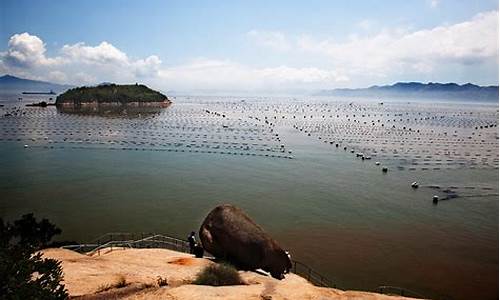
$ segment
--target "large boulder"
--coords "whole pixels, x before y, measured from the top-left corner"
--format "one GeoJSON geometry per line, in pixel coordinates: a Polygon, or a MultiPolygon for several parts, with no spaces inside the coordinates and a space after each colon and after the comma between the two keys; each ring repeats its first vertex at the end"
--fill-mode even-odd
{"type": "Polygon", "coordinates": [[[226,204],[216,207],[208,214],[200,228],[199,235],[204,249],[216,257],[228,261],[241,269],[250,270],[261,269],[271,273],[274,278],[280,279],[284,278],[284,274],[290,270],[291,266],[291,261],[289,255],[258,225],[246,214],[240,209],[232,205],[226,204]]]}

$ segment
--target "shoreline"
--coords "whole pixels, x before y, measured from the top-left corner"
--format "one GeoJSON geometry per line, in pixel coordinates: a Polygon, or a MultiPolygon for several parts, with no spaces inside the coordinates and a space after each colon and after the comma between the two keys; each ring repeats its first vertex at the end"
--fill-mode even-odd
{"type": "Polygon", "coordinates": [[[173,103],[169,100],[158,102],[148,102],[138,101],[123,103],[118,101],[106,102],[97,102],[99,101],[85,102],[78,103],[72,102],[63,102],[54,104],[58,107],[67,108],[94,108],[101,107],[105,108],[112,107],[167,107],[173,103]]]}

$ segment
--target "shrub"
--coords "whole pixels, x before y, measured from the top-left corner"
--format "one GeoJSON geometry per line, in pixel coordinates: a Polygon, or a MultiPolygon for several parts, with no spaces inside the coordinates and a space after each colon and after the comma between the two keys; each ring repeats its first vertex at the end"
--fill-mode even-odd
{"type": "Polygon", "coordinates": [[[120,276],[115,284],[116,289],[117,288],[121,288],[127,286],[129,283],[128,284],[124,276],[120,276]]]}
{"type": "Polygon", "coordinates": [[[159,287],[166,286],[168,285],[168,281],[167,278],[163,278],[160,276],[158,276],[157,279],[157,283],[159,287]]]}
{"type": "Polygon", "coordinates": [[[46,219],[38,222],[32,214],[23,215],[21,219],[15,221],[14,224],[5,223],[0,217],[0,298],[7,299],[68,299],[68,294],[64,286],[61,282],[63,278],[61,263],[55,259],[43,258],[39,250],[43,249],[50,241],[53,236],[61,233],[61,230],[52,224],[46,219]]]}
{"type": "Polygon", "coordinates": [[[103,284],[99,285],[96,291],[95,292],[95,293],[99,293],[107,291],[113,288],[113,285],[111,284],[103,284]]]}
{"type": "Polygon", "coordinates": [[[128,283],[123,275],[120,275],[117,279],[113,284],[107,284],[101,285],[97,288],[96,293],[99,293],[107,291],[113,289],[118,288],[122,288],[127,286],[131,283],[128,283]]]}
{"type": "Polygon", "coordinates": [[[193,283],[193,284],[202,285],[220,286],[231,285],[239,285],[244,283],[239,274],[237,270],[231,265],[224,263],[220,264],[211,264],[203,269],[197,276],[193,283]]]}

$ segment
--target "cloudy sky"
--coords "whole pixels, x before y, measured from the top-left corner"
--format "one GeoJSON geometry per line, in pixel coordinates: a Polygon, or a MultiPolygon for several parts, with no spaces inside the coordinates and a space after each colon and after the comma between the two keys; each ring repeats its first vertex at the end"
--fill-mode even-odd
{"type": "Polygon", "coordinates": [[[157,1],[44,1],[1,0],[0,5],[0,75],[11,74],[28,78],[80,85],[110,81],[120,83],[143,82],[161,90],[188,91],[297,92],[340,87],[362,87],[378,84],[391,84],[398,81],[470,82],[482,85],[498,85],[498,2],[491,0],[474,1],[454,0],[377,1],[157,1]]]}

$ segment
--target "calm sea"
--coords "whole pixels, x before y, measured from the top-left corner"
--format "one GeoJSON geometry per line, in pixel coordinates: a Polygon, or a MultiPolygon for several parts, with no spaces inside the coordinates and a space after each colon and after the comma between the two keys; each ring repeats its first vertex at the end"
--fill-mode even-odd
{"type": "Polygon", "coordinates": [[[172,106],[159,112],[61,112],[54,108],[24,108],[23,104],[43,99],[38,96],[18,100],[19,95],[3,95],[0,111],[0,216],[12,220],[29,211],[49,219],[63,229],[62,240],[88,241],[106,232],[155,232],[184,237],[192,230],[197,231],[206,214],[217,204],[232,203],[242,208],[292,254],[293,258],[306,263],[335,282],[338,287],[345,289],[373,290],[382,285],[401,286],[435,298],[472,299],[497,299],[498,292],[498,128],[488,126],[498,123],[498,104],[482,105],[419,103],[380,103],[305,99],[229,97],[178,97],[172,106]],[[432,205],[433,195],[449,199],[432,205]],[[358,151],[372,159],[355,158],[358,151]],[[410,187],[415,180],[421,185],[417,190],[410,187]],[[388,166],[388,173],[381,172],[381,166],[388,166]]]}

